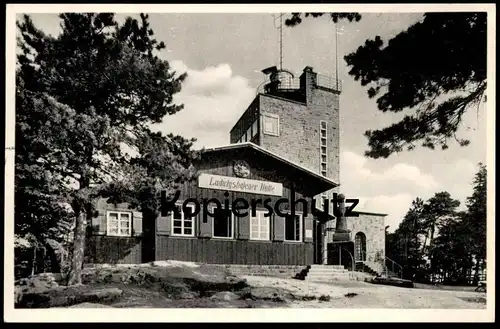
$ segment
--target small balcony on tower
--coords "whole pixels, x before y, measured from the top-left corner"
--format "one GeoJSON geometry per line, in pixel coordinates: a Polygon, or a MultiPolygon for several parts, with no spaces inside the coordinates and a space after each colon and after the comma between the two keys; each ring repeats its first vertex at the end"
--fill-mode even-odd
{"type": "Polygon", "coordinates": [[[260,84],[257,89],[257,94],[266,94],[280,97],[300,102],[306,102],[306,94],[311,91],[307,89],[314,88],[319,88],[333,92],[341,93],[341,82],[337,79],[327,76],[315,73],[311,67],[307,66],[300,77],[296,77],[290,70],[283,69],[279,69],[275,66],[272,66],[261,71],[266,75],[265,81],[260,84]]]}

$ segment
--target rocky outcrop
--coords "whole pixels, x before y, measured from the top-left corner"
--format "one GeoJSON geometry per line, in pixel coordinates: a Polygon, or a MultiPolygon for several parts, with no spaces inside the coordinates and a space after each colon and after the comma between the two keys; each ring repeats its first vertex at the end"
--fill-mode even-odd
{"type": "Polygon", "coordinates": [[[37,304],[47,302],[48,298],[43,295],[52,290],[62,289],[57,282],[60,276],[50,273],[44,273],[42,274],[36,275],[26,278],[21,279],[15,282],[14,293],[14,301],[16,306],[33,303],[37,304]],[[26,296],[30,296],[31,302],[26,302],[26,296]]]}
{"type": "Polygon", "coordinates": [[[414,285],[412,281],[408,280],[391,277],[387,278],[383,277],[376,277],[371,280],[368,281],[369,283],[387,285],[393,286],[410,288],[414,288],[414,285]]]}
{"type": "Polygon", "coordinates": [[[141,286],[145,285],[158,288],[166,293],[168,298],[188,298],[209,296],[215,292],[224,291],[238,291],[248,286],[245,280],[237,277],[233,275],[228,271],[222,268],[207,266],[194,267],[190,266],[130,266],[128,267],[112,267],[90,268],[85,268],[82,279],[85,284],[114,283],[132,284],[141,286]]]}
{"type": "Polygon", "coordinates": [[[19,308],[40,308],[65,307],[83,303],[93,303],[108,304],[120,298],[122,294],[122,290],[115,288],[94,288],[89,286],[87,287],[60,287],[42,291],[27,291],[23,293],[16,306],[19,308]]]}
{"type": "Polygon", "coordinates": [[[229,307],[244,307],[240,305],[249,305],[281,303],[287,303],[293,300],[315,300],[322,296],[299,296],[279,287],[250,287],[246,280],[233,275],[225,268],[192,264],[187,265],[166,263],[162,265],[155,264],[143,265],[86,267],[83,271],[82,281],[84,285],[71,287],[61,286],[49,275],[35,277],[25,280],[23,287],[19,281],[16,290],[16,307],[27,308],[70,307],[77,305],[88,308],[97,307],[95,304],[123,306],[137,297],[137,293],[144,295],[155,295],[156,301],[176,307],[180,305],[219,305],[223,304],[229,307]]]}

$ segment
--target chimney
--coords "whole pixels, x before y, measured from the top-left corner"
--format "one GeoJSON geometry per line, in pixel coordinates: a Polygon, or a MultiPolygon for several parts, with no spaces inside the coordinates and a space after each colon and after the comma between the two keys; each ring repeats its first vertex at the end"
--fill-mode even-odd
{"type": "Polygon", "coordinates": [[[312,99],[312,92],[316,85],[317,74],[318,73],[314,72],[313,67],[307,66],[303,69],[303,73],[300,77],[300,88],[305,91],[306,98],[306,102],[309,103],[312,99]]]}

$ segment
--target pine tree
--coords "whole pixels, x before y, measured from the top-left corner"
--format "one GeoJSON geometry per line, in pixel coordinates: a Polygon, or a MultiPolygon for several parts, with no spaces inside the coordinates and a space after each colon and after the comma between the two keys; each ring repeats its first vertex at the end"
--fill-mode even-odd
{"type": "Polygon", "coordinates": [[[422,221],[422,215],[424,204],[423,200],[417,197],[412,203],[411,207],[405,215],[395,232],[389,235],[389,238],[386,242],[386,254],[392,259],[403,266],[403,274],[405,278],[412,279],[424,263],[421,237],[424,232],[424,224],[422,221]]]}
{"type": "Polygon", "coordinates": [[[472,248],[476,263],[475,273],[477,275],[486,258],[486,238],[487,228],[486,224],[487,220],[487,171],[486,166],[479,162],[479,169],[474,178],[473,185],[473,194],[467,198],[466,203],[468,212],[466,222],[467,227],[470,233],[470,247],[472,248]]]}
{"type": "Polygon", "coordinates": [[[427,231],[424,243],[424,248],[427,248],[427,240],[430,243],[428,249],[432,249],[432,244],[434,241],[436,230],[438,230],[445,226],[450,221],[454,221],[456,218],[456,210],[460,205],[460,201],[453,199],[448,192],[439,192],[425,202],[422,215],[425,219],[424,226],[427,231]]]}
{"type": "MultiPolygon", "coordinates": [[[[367,86],[367,93],[370,98],[375,98],[379,111],[399,113],[403,111],[409,112],[402,120],[382,129],[366,132],[369,150],[365,152],[366,156],[374,158],[386,158],[392,154],[405,150],[413,150],[419,142],[423,147],[448,149],[448,142],[455,140],[462,146],[469,145],[469,140],[459,139],[456,135],[465,112],[477,109],[481,102],[486,100],[486,90],[487,16],[486,12],[443,12],[441,13],[425,13],[422,20],[412,25],[389,40],[385,44],[380,36],[366,40],[364,44],[343,58],[350,69],[349,74],[363,86],[367,86]]],[[[321,17],[324,13],[311,13],[304,15],[295,13],[286,22],[288,26],[300,25],[302,16],[314,18],[321,17]]],[[[358,21],[362,17],[356,13],[330,13],[330,18],[335,23],[340,19],[358,21]]]]}
{"type": "Polygon", "coordinates": [[[57,37],[47,35],[35,26],[29,16],[25,15],[18,23],[20,53],[17,65],[17,94],[25,100],[16,104],[17,137],[26,134],[29,145],[21,145],[22,138],[15,138],[18,166],[25,166],[28,177],[18,185],[27,185],[26,181],[39,174],[47,175],[52,181],[34,184],[35,189],[55,186],[59,191],[52,193],[71,206],[71,212],[75,220],[71,274],[68,284],[80,284],[87,224],[94,213],[94,200],[106,193],[133,195],[137,192],[137,184],[124,184],[140,177],[138,181],[146,185],[155,182],[155,188],[171,187],[192,175],[190,161],[196,156],[190,149],[192,142],[176,136],[151,132],[151,124],[160,123],[165,116],[174,114],[182,109],[182,105],[173,104],[173,95],[181,90],[181,84],[187,75],[172,71],[168,62],[159,58],[158,53],[166,46],[154,38],[147,16],[142,13],[139,20],[129,18],[121,25],[116,22],[112,13],[68,13],[60,15],[62,31],[57,37]],[[163,167],[156,170],[156,177],[145,177],[152,171],[146,167],[159,158],[163,167]],[[137,151],[137,156],[128,155],[123,149],[124,144],[137,151]]]}

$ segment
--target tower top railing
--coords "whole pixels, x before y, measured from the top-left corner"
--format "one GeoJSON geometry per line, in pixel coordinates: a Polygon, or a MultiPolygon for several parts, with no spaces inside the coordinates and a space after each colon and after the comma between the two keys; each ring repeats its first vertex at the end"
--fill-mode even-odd
{"type": "Polygon", "coordinates": [[[342,85],[341,80],[337,79],[333,77],[324,75],[322,74],[317,74],[316,79],[316,86],[321,87],[333,90],[339,92],[343,91],[342,90],[342,85]]]}
{"type": "MultiPolygon", "coordinates": [[[[321,74],[316,74],[316,87],[325,88],[334,91],[341,93],[342,89],[342,81],[333,77],[321,74]]],[[[300,82],[300,78],[289,75],[280,75],[279,78],[280,83],[276,88],[277,90],[286,91],[290,91],[299,90],[301,87],[300,82]]],[[[257,87],[256,92],[257,94],[262,93],[266,93],[266,87],[271,81],[269,77],[266,77],[264,81],[257,87]]]]}
{"type": "MultiPolygon", "coordinates": [[[[277,87],[277,90],[289,91],[294,90],[299,90],[300,88],[300,79],[298,78],[292,77],[288,77],[286,78],[282,78],[280,79],[280,83],[277,87]]],[[[265,79],[257,88],[256,92],[257,94],[262,93],[266,93],[265,86],[271,82],[270,79],[265,79]]]]}

